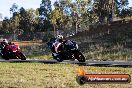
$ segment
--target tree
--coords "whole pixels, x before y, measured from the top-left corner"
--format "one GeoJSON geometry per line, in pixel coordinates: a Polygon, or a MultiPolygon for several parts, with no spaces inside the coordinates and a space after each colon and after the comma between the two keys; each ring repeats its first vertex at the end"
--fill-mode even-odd
{"type": "Polygon", "coordinates": [[[25,10],[22,6],[20,9],[20,14],[19,12],[20,16],[20,24],[19,28],[23,30],[25,31],[23,32],[29,33],[27,32],[31,32],[35,30],[34,28],[35,18],[35,10],[31,9],[25,10]]]}
{"type": "Polygon", "coordinates": [[[45,20],[48,20],[49,18],[50,13],[51,14],[52,9],[51,5],[51,1],[49,0],[42,0],[41,5],[40,3],[39,13],[41,17],[45,20]]]}
{"type": "Polygon", "coordinates": [[[49,17],[52,11],[51,2],[50,0],[42,0],[40,6],[41,7],[37,9],[39,13],[39,17],[38,22],[39,22],[37,27],[40,31],[44,31],[49,30],[53,27],[51,25],[50,18],[49,17]]]}
{"type": "Polygon", "coordinates": [[[132,17],[132,7],[128,8],[130,9],[130,13],[129,16],[132,17]]]}
{"type": "Polygon", "coordinates": [[[0,19],[2,19],[2,14],[0,12],[0,19]]]}
{"type": "Polygon", "coordinates": [[[104,23],[105,22],[105,18],[107,18],[107,20],[108,20],[110,16],[110,14],[112,19],[112,14],[113,4],[113,0],[94,0],[93,7],[94,8],[92,8],[94,13],[98,16],[98,22],[100,23],[104,23]]]}
{"type": "Polygon", "coordinates": [[[50,17],[52,25],[53,23],[54,31],[54,37],[56,35],[55,31],[57,30],[55,29],[61,29],[61,25],[63,22],[63,16],[64,16],[62,12],[58,9],[54,9],[51,14],[50,17]]]}
{"type": "Polygon", "coordinates": [[[115,0],[116,4],[115,2],[116,10],[116,14],[118,17],[125,18],[125,17],[130,15],[131,11],[129,7],[128,8],[129,3],[128,0],[115,0]]]}
{"type": "Polygon", "coordinates": [[[73,0],[61,0],[57,3],[56,4],[56,5],[54,5],[56,9],[59,9],[61,11],[59,12],[63,14],[63,17],[60,19],[64,20],[60,23],[60,28],[58,29],[69,29],[71,28],[67,26],[70,26],[70,21],[72,24],[71,17],[72,11],[71,6],[72,2],[71,1],[73,0]],[[57,5],[57,4],[58,4],[59,5],[57,5]]]}
{"type": "MultiPolygon", "coordinates": [[[[88,17],[89,14],[88,9],[89,11],[89,7],[91,3],[91,1],[89,0],[85,1],[87,0],[75,0],[77,1],[73,2],[71,6],[72,10],[72,14],[71,14],[73,22],[72,23],[75,28],[76,31],[75,32],[77,33],[80,26],[82,22],[85,22],[83,21],[87,19],[83,19],[85,15],[86,16],[88,17]]],[[[88,19],[89,19],[90,18],[88,18],[88,19]]]]}
{"type": "Polygon", "coordinates": [[[4,28],[2,28],[5,33],[9,33],[10,23],[10,19],[9,21],[8,17],[4,17],[3,21],[2,22],[2,27],[4,28]]]}
{"type": "Polygon", "coordinates": [[[82,18],[86,18],[83,16],[85,16],[89,17],[88,14],[89,16],[89,12],[88,11],[91,4],[91,1],[89,0],[77,0],[74,2],[71,1],[73,0],[59,0],[61,1],[56,1],[54,4],[55,10],[53,10],[54,13],[55,14],[59,13],[60,14],[59,16],[57,15],[58,16],[53,15],[53,12],[52,14],[52,18],[54,17],[54,20],[52,19],[52,23],[56,24],[54,25],[54,29],[56,27],[58,29],[65,29],[69,28],[70,30],[70,28],[75,30],[76,34],[78,31],[78,30],[80,27],[82,23],[83,22],[85,22],[83,21],[88,19],[89,18],[85,19],[82,18]]]}
{"type": "Polygon", "coordinates": [[[13,14],[13,17],[17,15],[18,9],[18,5],[15,3],[13,3],[12,7],[10,9],[10,13],[13,14]]]}

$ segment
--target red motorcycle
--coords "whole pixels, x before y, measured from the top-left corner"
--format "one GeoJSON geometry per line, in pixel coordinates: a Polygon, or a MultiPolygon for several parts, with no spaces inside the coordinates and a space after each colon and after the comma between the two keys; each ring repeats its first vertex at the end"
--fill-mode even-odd
{"type": "Polygon", "coordinates": [[[17,59],[26,60],[26,56],[22,53],[19,46],[13,43],[11,44],[10,44],[4,47],[4,49],[2,49],[0,55],[1,53],[2,58],[6,60],[13,59],[17,59]]]}

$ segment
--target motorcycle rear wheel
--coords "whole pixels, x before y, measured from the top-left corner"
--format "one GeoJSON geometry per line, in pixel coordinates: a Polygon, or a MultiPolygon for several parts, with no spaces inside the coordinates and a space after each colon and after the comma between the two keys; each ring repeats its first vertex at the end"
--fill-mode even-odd
{"type": "Polygon", "coordinates": [[[64,60],[62,59],[63,57],[59,55],[60,56],[54,56],[52,53],[53,58],[59,62],[62,62],[64,60]]]}
{"type": "Polygon", "coordinates": [[[59,62],[62,62],[64,60],[58,57],[55,59],[59,62]]]}
{"type": "Polygon", "coordinates": [[[1,53],[0,54],[0,55],[3,59],[8,60],[9,60],[9,56],[8,58],[6,54],[6,56],[1,53]]]}

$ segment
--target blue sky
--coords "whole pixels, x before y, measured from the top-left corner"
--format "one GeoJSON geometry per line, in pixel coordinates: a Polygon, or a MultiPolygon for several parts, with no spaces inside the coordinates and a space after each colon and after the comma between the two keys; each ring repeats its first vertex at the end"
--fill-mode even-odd
{"type": "MultiPolygon", "coordinates": [[[[9,11],[13,3],[16,3],[18,6],[18,8],[23,7],[26,9],[30,8],[34,8],[35,9],[39,7],[41,2],[41,0],[0,0],[0,13],[2,13],[2,17],[6,17],[4,16],[10,17],[11,16],[10,11],[9,11]]],[[[132,0],[129,0],[129,6],[131,6],[132,8],[132,0]]],[[[53,5],[53,2],[57,1],[55,0],[51,0],[51,1],[53,5]]]]}

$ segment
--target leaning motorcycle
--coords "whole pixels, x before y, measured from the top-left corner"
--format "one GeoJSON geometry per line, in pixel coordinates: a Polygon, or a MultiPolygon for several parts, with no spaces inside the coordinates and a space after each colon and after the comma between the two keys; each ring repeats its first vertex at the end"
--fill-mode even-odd
{"type": "Polygon", "coordinates": [[[5,48],[1,50],[1,53],[0,54],[2,58],[6,60],[13,59],[17,59],[26,60],[26,57],[22,52],[19,46],[13,43],[14,44],[12,44],[5,46],[5,48]]]}
{"type": "Polygon", "coordinates": [[[72,45],[66,45],[61,43],[59,44],[58,45],[57,52],[58,50],[57,54],[55,51],[54,53],[54,48],[56,47],[50,47],[51,49],[53,58],[60,62],[62,62],[64,60],[70,60],[74,61],[76,59],[80,62],[85,62],[85,58],[83,54],[82,54],[78,48],[78,44],[76,44],[76,43],[72,41],[72,45]]]}

